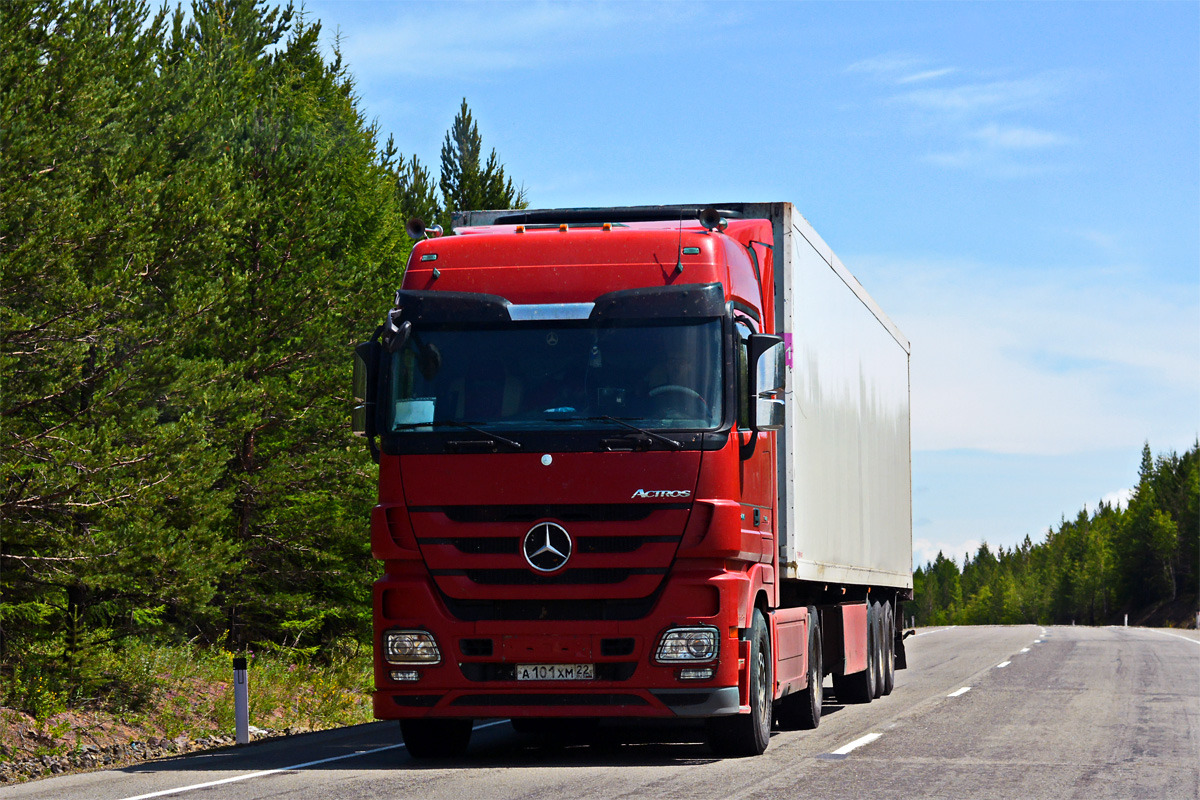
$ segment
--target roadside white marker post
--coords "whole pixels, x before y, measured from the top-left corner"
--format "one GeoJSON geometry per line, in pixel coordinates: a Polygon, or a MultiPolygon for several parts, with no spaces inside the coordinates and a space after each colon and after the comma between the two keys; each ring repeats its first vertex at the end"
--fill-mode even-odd
{"type": "Polygon", "coordinates": [[[248,687],[247,682],[247,661],[245,657],[236,657],[233,659],[234,679],[235,725],[236,740],[237,744],[247,744],[249,740],[248,687]]]}
{"type": "Polygon", "coordinates": [[[1127,612],[1124,616],[1124,627],[1128,627],[1128,615],[1127,612]]]}

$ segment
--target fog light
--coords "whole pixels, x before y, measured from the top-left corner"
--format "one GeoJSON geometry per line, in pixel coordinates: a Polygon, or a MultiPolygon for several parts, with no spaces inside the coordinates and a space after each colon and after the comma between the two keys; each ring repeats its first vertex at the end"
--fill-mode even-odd
{"type": "Polygon", "coordinates": [[[705,668],[684,668],[679,671],[679,678],[682,680],[707,680],[713,677],[715,670],[709,666],[705,668]]]}
{"type": "Polygon", "coordinates": [[[419,670],[412,669],[407,670],[393,670],[390,672],[390,676],[393,681],[402,682],[406,682],[417,681],[420,676],[419,670]]]}
{"type": "Polygon", "coordinates": [[[386,661],[393,664],[412,664],[435,665],[441,662],[440,651],[432,634],[423,630],[388,630],[383,635],[383,653],[386,661]]]}
{"type": "Polygon", "coordinates": [[[718,629],[711,627],[700,627],[672,628],[663,635],[654,658],[661,663],[712,661],[717,656],[718,629]]]}

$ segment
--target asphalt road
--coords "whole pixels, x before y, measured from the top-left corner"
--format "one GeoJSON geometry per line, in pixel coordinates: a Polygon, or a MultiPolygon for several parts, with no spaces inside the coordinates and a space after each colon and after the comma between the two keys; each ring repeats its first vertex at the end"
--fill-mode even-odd
{"type": "Polygon", "coordinates": [[[881,798],[995,798],[1005,800],[1032,798],[1197,798],[1200,794],[1200,635],[1147,629],[1016,626],[928,629],[907,640],[910,669],[898,672],[894,694],[865,706],[828,705],[816,731],[776,733],[765,756],[746,759],[715,759],[697,731],[649,726],[607,732],[594,742],[548,742],[517,734],[506,721],[480,722],[466,757],[448,763],[414,762],[406,753],[396,725],[380,723],[144,764],[124,769],[59,777],[0,790],[0,798],[87,798],[91,800],[148,800],[153,797],[314,800],[318,798],[471,798],[742,798],[805,797],[854,800],[881,798]]]}

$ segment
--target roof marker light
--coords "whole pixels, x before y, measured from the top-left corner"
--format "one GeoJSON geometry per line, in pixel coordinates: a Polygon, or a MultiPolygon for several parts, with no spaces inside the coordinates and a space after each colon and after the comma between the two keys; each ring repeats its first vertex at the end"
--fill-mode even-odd
{"type": "Polygon", "coordinates": [[[515,228],[514,232],[519,234],[520,233],[524,233],[526,229],[524,225],[517,225],[515,228]]]}
{"type": "Polygon", "coordinates": [[[602,226],[602,230],[607,231],[611,231],[613,226],[611,222],[605,222],[602,226]]]}
{"type": "Polygon", "coordinates": [[[562,223],[559,227],[559,231],[562,232],[566,232],[570,229],[567,223],[562,223]]]}

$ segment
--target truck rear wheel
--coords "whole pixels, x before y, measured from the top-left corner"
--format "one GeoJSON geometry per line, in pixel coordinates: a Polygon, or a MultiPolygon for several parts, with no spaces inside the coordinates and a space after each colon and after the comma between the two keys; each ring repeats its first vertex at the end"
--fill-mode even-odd
{"type": "Polygon", "coordinates": [[[895,674],[895,652],[894,641],[895,637],[894,622],[894,613],[891,603],[883,603],[883,622],[882,626],[884,655],[882,672],[883,684],[882,695],[889,695],[894,688],[895,674]]]}
{"type": "Polygon", "coordinates": [[[767,625],[761,611],[755,609],[750,630],[749,677],[750,713],[710,718],[708,722],[709,743],[718,754],[729,756],[761,755],[769,745],[773,705],[773,664],[767,625]]]}
{"type": "Polygon", "coordinates": [[[449,758],[464,755],[470,740],[474,721],[470,719],[404,719],[400,723],[403,739],[409,754],[417,759],[436,758],[449,758]]]}
{"type": "Polygon", "coordinates": [[[808,656],[808,688],[781,699],[776,716],[782,729],[816,729],[820,721],[823,698],[823,672],[822,639],[818,616],[815,607],[809,607],[808,656]]]}
{"type": "Polygon", "coordinates": [[[867,640],[866,644],[867,666],[865,670],[847,675],[834,675],[834,691],[839,702],[849,704],[869,703],[876,695],[876,677],[878,668],[877,645],[877,606],[872,603],[868,605],[867,624],[866,628],[867,640]]]}
{"type": "Polygon", "coordinates": [[[886,652],[886,646],[884,642],[883,629],[884,618],[883,603],[871,603],[870,608],[874,613],[874,619],[870,626],[874,636],[873,652],[874,658],[874,682],[872,698],[877,699],[883,695],[884,685],[884,664],[886,652]]]}

